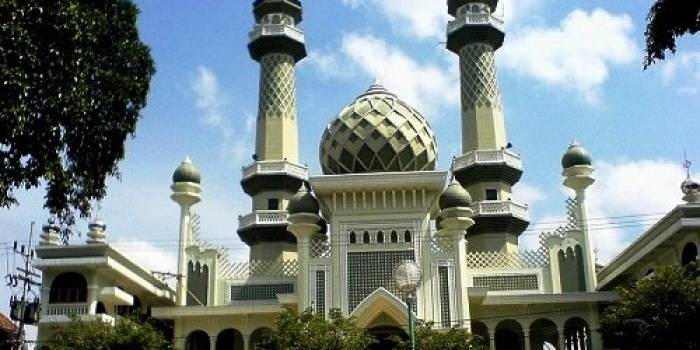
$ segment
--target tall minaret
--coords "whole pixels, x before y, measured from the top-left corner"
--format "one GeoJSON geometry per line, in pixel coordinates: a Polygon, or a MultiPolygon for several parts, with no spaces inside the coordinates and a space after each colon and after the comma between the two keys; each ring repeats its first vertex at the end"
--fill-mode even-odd
{"type": "Polygon", "coordinates": [[[288,201],[308,178],[307,166],[298,164],[298,136],[295,79],[295,64],[306,56],[304,34],[299,27],[302,17],[302,6],[300,0],[256,0],[253,4],[255,20],[255,25],[249,36],[250,41],[248,47],[252,58],[260,63],[259,108],[257,117],[256,146],[253,164],[243,169],[242,187],[253,199],[252,212],[239,218],[238,234],[243,241],[251,247],[251,260],[264,259],[291,258],[296,250],[294,235],[287,231],[287,216],[286,209],[288,201]]]}
{"type": "Polygon", "coordinates": [[[469,251],[517,251],[518,237],[528,225],[527,208],[512,201],[512,186],[519,181],[522,174],[522,163],[518,154],[511,151],[511,145],[507,143],[503,112],[495,62],[495,51],[502,46],[505,34],[502,20],[494,15],[498,0],[448,0],[448,13],[455,18],[447,25],[447,48],[460,57],[461,93],[462,155],[454,160],[453,171],[457,179],[470,193],[474,201],[474,218],[476,223],[467,232],[469,251]]]}

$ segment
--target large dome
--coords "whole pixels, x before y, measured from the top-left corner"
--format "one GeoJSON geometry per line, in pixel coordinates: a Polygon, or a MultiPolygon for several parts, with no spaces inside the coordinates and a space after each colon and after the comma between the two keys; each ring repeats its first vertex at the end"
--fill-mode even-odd
{"type": "Polygon", "coordinates": [[[437,146],[431,127],[422,115],[376,82],[368,90],[340,112],[337,118],[325,129],[320,146],[320,160],[323,173],[327,175],[338,174],[376,172],[423,171],[434,171],[437,158],[437,146]]]}

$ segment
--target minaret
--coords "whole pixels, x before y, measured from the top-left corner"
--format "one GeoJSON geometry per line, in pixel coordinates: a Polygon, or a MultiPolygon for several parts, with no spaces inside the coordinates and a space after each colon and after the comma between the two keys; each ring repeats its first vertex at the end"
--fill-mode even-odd
{"type": "Polygon", "coordinates": [[[460,56],[461,94],[462,155],[456,158],[453,165],[453,171],[457,179],[470,193],[475,202],[473,206],[475,224],[468,230],[469,251],[517,251],[518,238],[528,225],[527,207],[512,201],[512,186],[519,181],[522,174],[522,163],[519,155],[511,151],[511,145],[507,142],[503,112],[495,62],[495,51],[502,46],[505,37],[503,21],[494,15],[498,0],[448,0],[448,13],[455,18],[447,25],[447,48],[460,56]]]}
{"type": "Polygon", "coordinates": [[[187,299],[187,270],[188,258],[186,252],[187,247],[191,245],[191,214],[190,210],[193,205],[201,201],[201,177],[198,171],[188,156],[175,171],[172,177],[173,183],[171,187],[172,192],[171,199],[180,205],[180,216],[178,260],[178,280],[176,294],[176,304],[182,306],[186,305],[187,299]]]}
{"type": "Polygon", "coordinates": [[[564,180],[563,184],[567,187],[575,191],[577,225],[582,234],[585,247],[581,247],[584,255],[583,260],[586,290],[590,292],[595,291],[597,284],[595,264],[593,249],[588,226],[586,202],[586,189],[596,181],[593,175],[592,161],[590,155],[581,145],[574,142],[568,148],[562,159],[562,164],[564,180]]]}
{"type": "Polygon", "coordinates": [[[251,247],[251,259],[276,259],[295,254],[296,248],[294,235],[288,232],[286,207],[289,200],[308,178],[307,166],[298,164],[298,135],[295,78],[295,64],[306,56],[304,33],[299,27],[302,17],[302,8],[300,0],[256,0],[253,4],[253,13],[255,17],[255,25],[249,36],[250,41],[248,47],[252,58],[260,63],[259,105],[258,109],[254,163],[244,169],[241,183],[243,190],[253,198],[252,212],[239,218],[238,236],[251,247]]]}

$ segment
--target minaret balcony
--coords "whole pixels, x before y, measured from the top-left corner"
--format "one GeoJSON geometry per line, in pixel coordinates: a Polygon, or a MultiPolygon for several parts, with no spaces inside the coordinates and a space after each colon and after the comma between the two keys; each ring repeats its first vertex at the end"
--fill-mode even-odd
{"type": "Polygon", "coordinates": [[[528,206],[511,201],[493,200],[482,201],[476,202],[471,206],[474,212],[473,217],[475,224],[467,230],[467,235],[477,235],[485,233],[506,233],[514,236],[518,236],[526,229],[529,224],[528,206]]]}
{"type": "Polygon", "coordinates": [[[287,231],[288,219],[288,212],[285,210],[254,210],[252,213],[238,217],[239,223],[238,234],[242,241],[250,246],[261,242],[282,242],[297,243],[294,235],[287,231]]]}
{"type": "Polygon", "coordinates": [[[502,46],[505,35],[505,27],[503,19],[491,13],[470,13],[468,12],[457,17],[448,23],[447,28],[447,48],[453,52],[458,53],[461,48],[469,43],[478,42],[488,42],[496,48],[502,46]]]}
{"type": "Polygon", "coordinates": [[[306,57],[305,37],[303,32],[297,27],[287,24],[257,24],[249,34],[249,50],[253,59],[259,61],[262,56],[271,53],[287,53],[293,56],[296,62],[306,57]]]}
{"type": "Polygon", "coordinates": [[[242,177],[241,184],[244,190],[247,194],[252,196],[264,190],[285,190],[291,193],[295,193],[308,178],[308,168],[303,165],[293,163],[286,160],[274,160],[272,161],[258,161],[242,169],[242,177]]]}
{"type": "Polygon", "coordinates": [[[529,222],[528,208],[527,205],[517,203],[510,200],[506,201],[500,200],[487,200],[474,203],[473,205],[474,217],[485,216],[512,216],[529,222]]]}
{"type": "Polygon", "coordinates": [[[460,184],[467,187],[479,182],[505,182],[512,185],[519,181],[523,172],[523,164],[520,155],[507,149],[499,150],[477,150],[468,152],[455,159],[453,165],[452,170],[460,184]]]}

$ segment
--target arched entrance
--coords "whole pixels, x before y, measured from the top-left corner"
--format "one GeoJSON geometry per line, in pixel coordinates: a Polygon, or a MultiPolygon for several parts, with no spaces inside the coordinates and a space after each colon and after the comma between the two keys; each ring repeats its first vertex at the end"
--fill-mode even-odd
{"type": "Polygon", "coordinates": [[[267,337],[267,336],[272,330],[268,328],[264,327],[263,328],[259,328],[252,332],[250,336],[249,343],[249,349],[255,349],[257,345],[262,344],[263,344],[263,342],[267,337]]]}
{"type": "Polygon", "coordinates": [[[490,344],[490,338],[487,325],[483,322],[479,321],[471,321],[471,333],[479,338],[478,342],[481,346],[485,348],[489,348],[490,344]]]}
{"type": "Polygon", "coordinates": [[[685,246],[682,252],[682,257],[681,262],[682,266],[688,265],[689,264],[697,260],[698,258],[698,249],[695,243],[691,242],[690,242],[685,245],[685,246]]]}
{"type": "Polygon", "coordinates": [[[530,326],[529,338],[531,350],[535,350],[550,349],[552,345],[558,344],[558,334],[556,324],[550,320],[546,319],[537,319],[530,326]],[[544,347],[546,343],[548,347],[544,347]]]}
{"type": "Polygon", "coordinates": [[[567,320],[564,326],[564,338],[567,349],[574,350],[587,350],[591,349],[591,336],[590,329],[587,322],[581,318],[575,317],[567,320]]]}
{"type": "Polygon", "coordinates": [[[378,342],[374,344],[368,349],[373,350],[388,350],[395,349],[399,341],[403,341],[408,340],[408,336],[404,330],[399,327],[395,326],[379,326],[368,329],[368,333],[371,334],[378,342]]]}
{"type": "Polygon", "coordinates": [[[185,350],[210,350],[210,342],[209,337],[207,333],[201,330],[196,330],[189,334],[186,339],[185,350]]]}
{"type": "Polygon", "coordinates": [[[241,332],[233,328],[229,328],[222,331],[218,334],[216,344],[216,350],[240,350],[244,349],[243,338],[241,332]]]}
{"type": "Polygon", "coordinates": [[[496,350],[520,350],[524,349],[524,334],[522,328],[518,322],[514,320],[503,320],[496,326],[495,337],[495,344],[496,350]]]}

